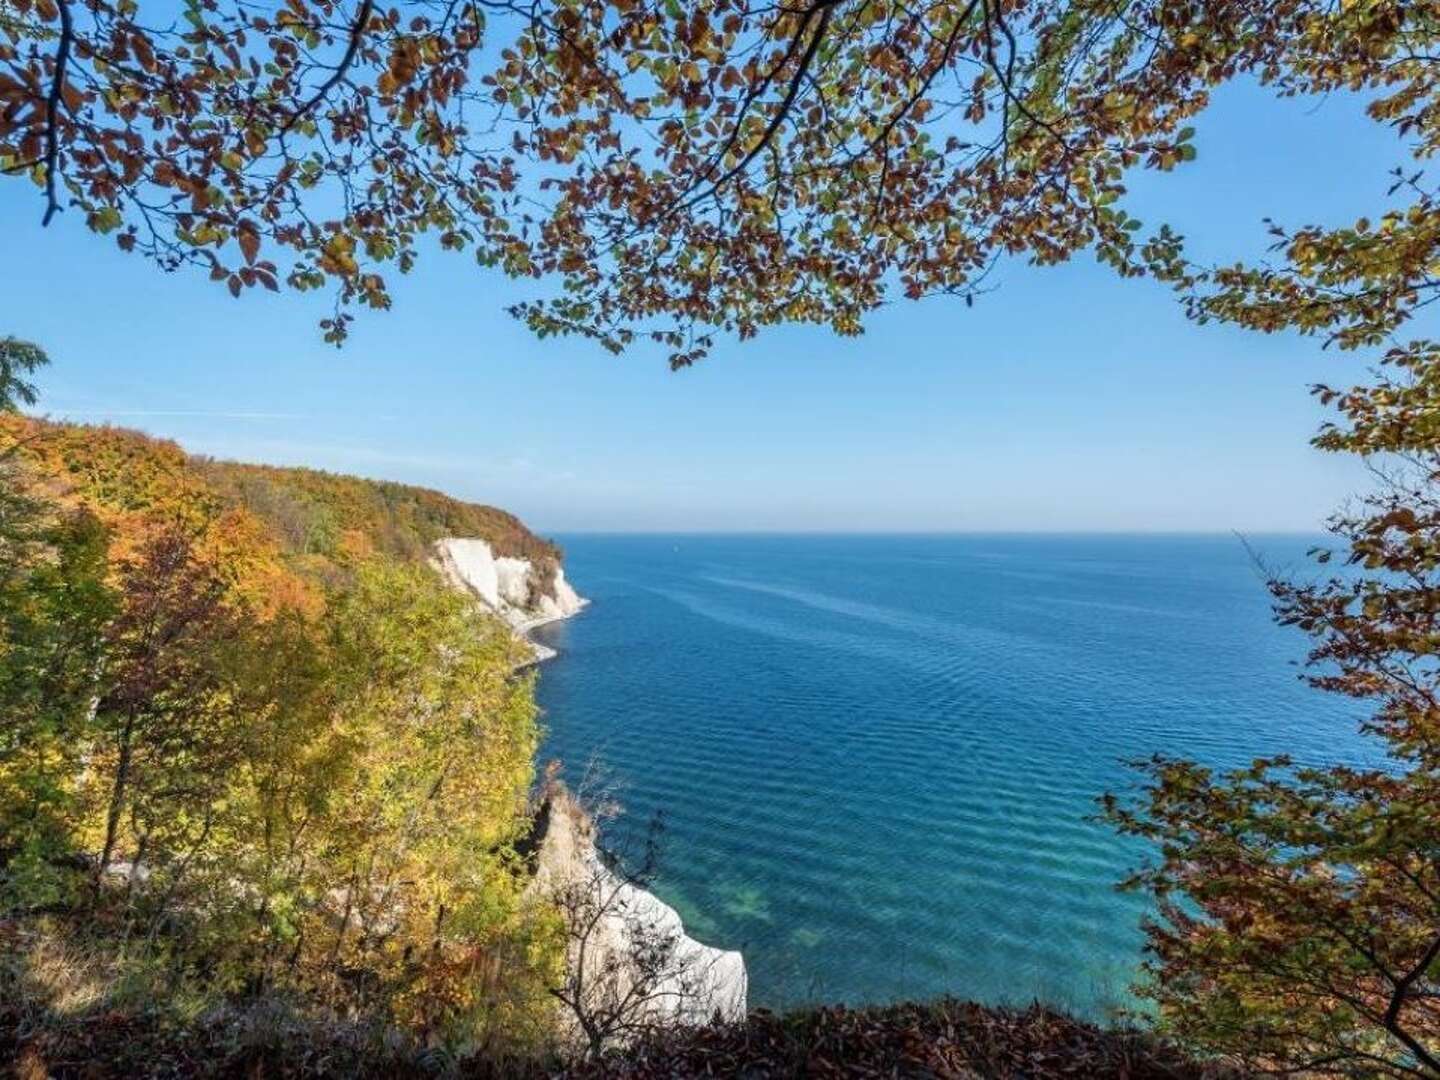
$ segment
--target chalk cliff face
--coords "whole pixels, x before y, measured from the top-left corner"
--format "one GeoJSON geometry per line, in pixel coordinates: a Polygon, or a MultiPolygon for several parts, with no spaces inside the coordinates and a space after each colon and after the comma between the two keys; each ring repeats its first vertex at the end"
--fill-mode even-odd
{"type": "MultiPolygon", "coordinates": [[[[594,822],[561,784],[550,786],[541,814],[543,824],[538,841],[535,875],[531,888],[546,896],[577,886],[604,900],[592,914],[599,915],[595,935],[589,942],[587,962],[592,969],[607,970],[612,962],[621,968],[619,979],[625,984],[624,964],[648,943],[673,939],[675,952],[662,977],[644,993],[645,1020],[658,1023],[705,1024],[717,1014],[725,1021],[743,1020],[747,1013],[748,974],[741,952],[710,947],[686,935],[678,912],[649,892],[621,879],[603,864],[596,847],[594,822]]],[[[622,997],[629,987],[619,986],[622,997]]]]}
{"type": "MultiPolygon", "coordinates": [[[[742,954],[706,946],[685,934],[679,913],[649,892],[619,878],[602,862],[595,843],[594,823],[563,786],[555,784],[545,796],[532,890],[545,897],[580,883],[607,899],[597,925],[590,963],[604,968],[612,957],[623,982],[626,960],[657,940],[674,940],[673,971],[646,995],[650,1021],[705,1024],[718,1013],[725,1020],[743,1020],[747,1010],[747,974],[742,954]]],[[[444,538],[434,545],[433,564],[452,585],[474,596],[522,636],[535,626],[574,615],[588,603],[566,581],[562,567],[555,566],[548,579],[527,559],[495,555],[490,543],[476,538],[444,538]]],[[[538,661],[550,658],[555,651],[526,639],[538,661]]]]}
{"type": "MultiPolygon", "coordinates": [[[[542,624],[575,615],[588,601],[577,594],[565,578],[563,568],[555,566],[548,582],[537,567],[527,559],[495,555],[491,545],[484,540],[472,538],[446,538],[435,543],[433,563],[451,584],[473,595],[520,634],[542,624]]],[[[554,656],[553,649],[531,642],[537,662],[554,656]]]]}

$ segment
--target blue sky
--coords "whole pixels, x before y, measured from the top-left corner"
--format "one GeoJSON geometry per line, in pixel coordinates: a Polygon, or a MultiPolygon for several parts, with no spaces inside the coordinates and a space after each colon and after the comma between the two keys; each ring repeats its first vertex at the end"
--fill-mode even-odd
{"type": "MultiPolygon", "coordinates": [[[[872,317],[864,337],[843,341],[818,328],[783,328],[743,344],[725,340],[705,364],[672,375],[659,351],[612,357],[583,341],[537,341],[502,310],[530,288],[478,270],[467,258],[434,253],[408,279],[396,280],[393,312],[361,318],[343,351],[324,345],[316,328],[324,299],[255,293],[238,301],[195,274],[166,275],[87,232],[74,212],[40,229],[41,202],[14,182],[0,185],[0,229],[9,256],[0,263],[0,330],[43,343],[55,362],[42,381],[42,413],[124,425],[175,438],[194,452],[412,481],[513,510],[539,530],[1002,530],[1311,530],[1364,480],[1357,464],[1310,450],[1307,440],[1324,415],[1306,393],[1310,382],[1361,378],[1363,359],[1318,349],[1318,343],[1187,324],[1171,294],[1151,283],[1122,281],[1086,256],[1063,268],[1002,267],[997,290],[968,309],[957,300],[900,301],[872,317]]],[[[1254,256],[1265,247],[1261,217],[1340,224],[1375,209],[1402,148],[1348,97],[1286,103],[1251,87],[1230,87],[1197,125],[1199,160],[1172,174],[1136,176],[1129,210],[1148,224],[1171,221],[1203,259],[1254,256]]]]}

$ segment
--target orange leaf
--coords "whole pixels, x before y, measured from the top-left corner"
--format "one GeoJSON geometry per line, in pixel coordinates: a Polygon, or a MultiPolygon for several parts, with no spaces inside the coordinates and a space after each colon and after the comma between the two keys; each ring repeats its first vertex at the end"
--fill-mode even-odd
{"type": "Polygon", "coordinates": [[[247,263],[253,264],[257,257],[260,245],[260,239],[257,231],[247,223],[242,223],[237,233],[237,240],[247,263]]]}

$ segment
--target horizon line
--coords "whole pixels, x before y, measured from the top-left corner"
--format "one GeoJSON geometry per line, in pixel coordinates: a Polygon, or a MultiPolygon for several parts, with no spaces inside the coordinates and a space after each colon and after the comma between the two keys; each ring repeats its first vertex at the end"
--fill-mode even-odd
{"type": "Polygon", "coordinates": [[[1323,528],[1271,528],[1249,529],[1219,527],[1190,529],[1086,528],[1030,529],[1020,528],[948,529],[797,529],[737,528],[698,529],[552,528],[526,525],[531,531],[557,535],[592,536],[686,536],[701,537],[724,536],[747,537],[936,537],[1230,537],[1241,539],[1250,536],[1320,537],[1333,535],[1323,528]]]}

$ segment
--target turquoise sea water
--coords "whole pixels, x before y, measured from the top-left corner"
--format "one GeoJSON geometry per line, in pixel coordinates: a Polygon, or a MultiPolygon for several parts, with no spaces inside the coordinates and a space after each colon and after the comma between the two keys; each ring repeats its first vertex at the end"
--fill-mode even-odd
{"type": "MultiPolygon", "coordinates": [[[[1139,957],[1140,900],[1112,887],[1142,852],[1086,819],[1098,794],[1133,782],[1121,760],[1163,751],[1230,765],[1279,751],[1317,762],[1361,757],[1353,704],[1310,690],[1297,678],[1307,639],[1270,623],[1269,600],[1251,556],[1234,537],[896,537],[564,536],[568,578],[595,603],[577,618],[537,633],[562,654],[543,668],[538,691],[549,732],[544,755],[561,758],[575,780],[597,761],[619,792],[629,829],[664,810],[667,842],[658,892],[680,910],[693,936],[746,954],[753,1006],[783,1007],[821,999],[857,1003],[946,994],[989,1001],[1048,1000],[1094,1014],[1120,1001],[1139,957]]],[[[1304,537],[1250,538],[1268,562],[1309,575],[1304,537]]]]}

